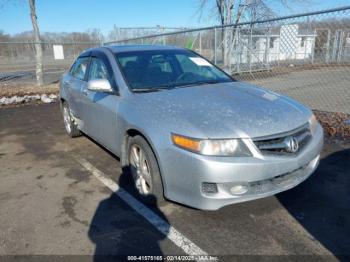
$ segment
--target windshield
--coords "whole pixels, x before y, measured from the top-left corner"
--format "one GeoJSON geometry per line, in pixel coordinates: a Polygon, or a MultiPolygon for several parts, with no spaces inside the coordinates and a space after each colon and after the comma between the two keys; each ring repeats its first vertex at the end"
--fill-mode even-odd
{"type": "Polygon", "coordinates": [[[129,86],[133,91],[165,89],[191,85],[217,83],[234,81],[233,79],[206,60],[190,51],[184,50],[151,50],[149,51],[141,51],[125,52],[116,54],[116,58],[119,64],[123,74],[129,86]]]}

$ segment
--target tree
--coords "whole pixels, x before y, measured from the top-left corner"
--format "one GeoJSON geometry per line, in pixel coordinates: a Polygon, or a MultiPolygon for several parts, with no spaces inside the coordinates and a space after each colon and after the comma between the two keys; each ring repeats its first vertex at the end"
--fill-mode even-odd
{"type": "Polygon", "coordinates": [[[36,13],[35,0],[29,0],[30,12],[31,22],[32,22],[35,46],[36,60],[36,77],[38,87],[43,85],[43,72],[42,53],[42,49],[40,37],[40,33],[39,28],[37,22],[37,17],[36,13]]]}

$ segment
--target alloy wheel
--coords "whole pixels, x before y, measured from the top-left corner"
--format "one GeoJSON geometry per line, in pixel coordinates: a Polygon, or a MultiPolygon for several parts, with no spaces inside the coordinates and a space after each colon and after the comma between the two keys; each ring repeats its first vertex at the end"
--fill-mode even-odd
{"type": "Polygon", "coordinates": [[[63,117],[64,123],[67,133],[71,134],[71,118],[69,108],[66,106],[64,106],[63,109],[63,117]]]}
{"type": "Polygon", "coordinates": [[[135,144],[131,146],[130,151],[129,158],[129,162],[131,166],[131,170],[134,180],[136,188],[141,195],[147,195],[151,193],[152,189],[152,180],[151,175],[150,166],[147,160],[145,153],[138,145],[135,144]]]}

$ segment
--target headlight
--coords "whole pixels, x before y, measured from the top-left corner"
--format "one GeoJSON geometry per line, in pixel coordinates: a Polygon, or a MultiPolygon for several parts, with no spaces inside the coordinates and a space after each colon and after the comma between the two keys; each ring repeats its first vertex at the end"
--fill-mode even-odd
{"type": "Polygon", "coordinates": [[[318,122],[314,114],[313,113],[309,120],[311,134],[314,134],[315,133],[317,128],[318,122]]]}
{"type": "Polygon", "coordinates": [[[183,149],[194,152],[199,154],[211,156],[237,156],[241,157],[252,156],[248,148],[241,139],[228,139],[218,140],[220,139],[206,140],[196,139],[174,134],[172,134],[172,140],[175,145],[183,149]]]}

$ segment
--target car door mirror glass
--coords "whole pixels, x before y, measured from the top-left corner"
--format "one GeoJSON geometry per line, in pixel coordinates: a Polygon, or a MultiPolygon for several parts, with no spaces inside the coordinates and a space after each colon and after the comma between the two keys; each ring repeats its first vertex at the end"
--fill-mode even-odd
{"type": "Polygon", "coordinates": [[[94,80],[89,80],[87,86],[88,90],[96,92],[103,92],[112,93],[113,91],[113,90],[108,80],[106,79],[92,79],[94,80]]]}

